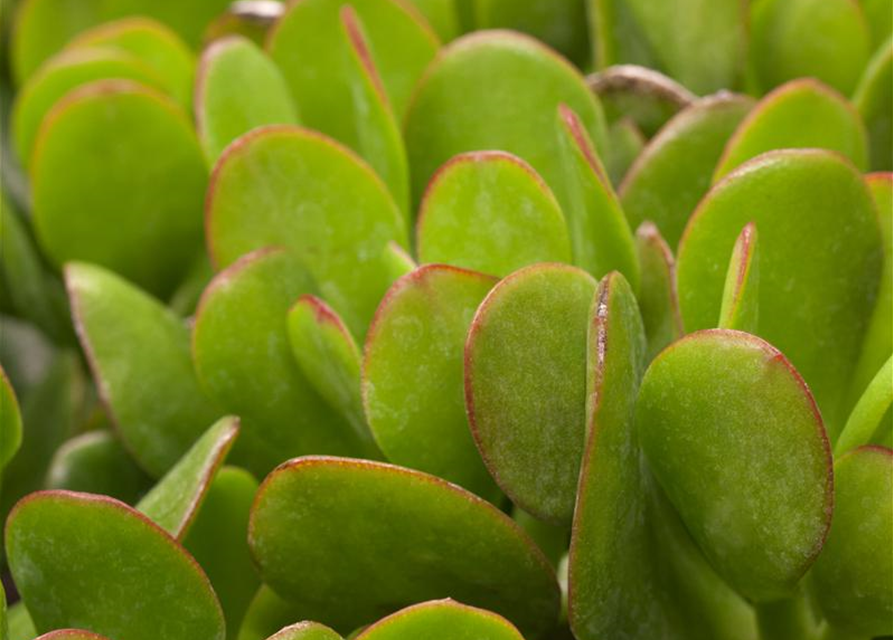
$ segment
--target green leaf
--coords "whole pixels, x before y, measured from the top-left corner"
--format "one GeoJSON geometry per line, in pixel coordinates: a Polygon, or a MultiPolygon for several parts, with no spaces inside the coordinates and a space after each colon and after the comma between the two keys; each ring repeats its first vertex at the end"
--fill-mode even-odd
{"type": "Polygon", "coordinates": [[[253,507],[248,538],[265,583],[286,598],[303,606],[309,616],[346,631],[378,618],[383,613],[427,599],[447,596],[501,613],[534,639],[556,624],[560,591],[548,561],[516,524],[495,507],[452,484],[420,472],[369,461],[312,457],[294,460],[274,471],[263,483],[253,507]]]}
{"type": "Polygon", "coordinates": [[[22,420],[18,400],[4,369],[0,365],[0,470],[2,470],[13,457],[21,446],[22,438],[22,420]]]}
{"type": "Polygon", "coordinates": [[[714,182],[719,180],[741,164],[767,151],[786,148],[820,148],[836,151],[848,158],[860,169],[864,170],[868,165],[866,132],[860,117],[853,107],[842,95],[812,79],[807,78],[790,82],[776,89],[761,100],[744,119],[726,145],[714,174],[714,182]]]}
{"type": "Polygon", "coordinates": [[[153,71],[162,82],[165,89],[179,104],[188,110],[192,104],[192,92],[196,61],[193,53],[177,34],[165,25],[150,18],[136,16],[105,23],[82,32],[65,46],[67,50],[89,47],[113,48],[133,55],[153,71]]]}
{"type": "Polygon", "coordinates": [[[893,631],[893,561],[890,550],[893,546],[893,451],[885,447],[861,447],[841,457],[835,464],[835,511],[831,529],[823,550],[812,571],[812,583],[819,607],[831,626],[858,636],[886,635],[893,631]]]}
{"type": "Polygon", "coordinates": [[[300,622],[282,629],[282,630],[271,636],[266,640],[342,640],[342,637],[326,626],[313,622],[300,622]]]}
{"type": "Polygon", "coordinates": [[[641,384],[635,415],[639,440],[650,467],[697,544],[721,576],[743,596],[761,603],[789,595],[819,552],[830,523],[833,500],[830,446],[817,408],[803,380],[779,351],[759,338],[740,332],[717,329],[694,333],[673,344],[652,362],[641,384]]]}
{"type": "Polygon", "coordinates": [[[867,127],[870,160],[869,165],[873,171],[893,171],[893,37],[876,52],[866,68],[853,97],[853,104],[867,127]]]}
{"type": "Polygon", "coordinates": [[[33,494],[19,503],[10,515],[6,531],[6,546],[10,567],[17,586],[38,630],[77,626],[86,627],[119,640],[149,640],[162,637],[168,640],[224,640],[224,622],[219,603],[204,573],[180,545],[145,517],[124,504],[107,497],[69,492],[46,491],[33,494]]]}
{"type": "Polygon", "coordinates": [[[873,47],[878,47],[893,34],[893,7],[885,0],[860,0],[861,6],[870,30],[871,30],[873,47]]]}
{"type": "Polygon", "coordinates": [[[883,417],[888,414],[893,403],[893,356],[890,357],[877,373],[854,408],[835,446],[835,455],[840,456],[857,447],[871,443],[876,433],[893,425],[886,425],[882,424],[883,417]]]}
{"type": "Polygon", "coordinates": [[[572,110],[563,105],[558,108],[558,130],[559,144],[566,173],[564,177],[562,194],[574,251],[574,262],[598,279],[613,269],[622,272],[637,290],[640,276],[633,236],[605,169],[580,119],[572,110]]]}
{"type": "Polygon", "coordinates": [[[359,441],[363,443],[366,451],[365,457],[379,458],[381,454],[366,423],[361,394],[361,354],[356,342],[341,319],[325,302],[313,295],[306,294],[301,296],[288,312],[288,333],[293,355],[304,375],[317,393],[337,412],[350,423],[359,441]]]}
{"type": "Polygon", "coordinates": [[[760,234],[759,334],[786,354],[806,379],[821,408],[829,433],[836,436],[845,418],[844,396],[873,307],[881,270],[881,234],[868,190],[857,170],[833,153],[817,150],[784,150],[768,153],[742,166],[717,185],[704,199],[690,221],[680,245],[678,260],[678,285],[683,318],[688,331],[714,326],[719,316],[725,273],[735,240],[745,224],[755,222],[760,234]]]}
{"type": "Polygon", "coordinates": [[[422,603],[406,608],[387,617],[368,627],[356,636],[356,640],[403,640],[407,638],[425,638],[425,640],[455,640],[459,638],[473,638],[477,640],[523,640],[521,634],[508,620],[492,612],[464,605],[449,599],[422,603]]]}
{"type": "Polygon", "coordinates": [[[750,5],[750,31],[749,64],[760,87],[765,91],[795,78],[814,77],[848,95],[853,90],[870,56],[870,38],[869,27],[859,3],[851,0],[758,0],[750,5]]]}
{"type": "Polygon", "coordinates": [[[470,328],[465,350],[465,386],[467,411],[475,441],[494,479],[515,504],[541,519],[556,523],[567,523],[571,519],[584,443],[586,378],[585,365],[587,318],[597,282],[584,271],[566,265],[542,264],[521,269],[497,284],[478,309],[470,328]]]}
{"type": "Polygon", "coordinates": [[[646,360],[650,362],[662,349],[683,335],[683,329],[676,286],[676,273],[675,260],[669,247],[654,224],[646,221],[641,224],[636,233],[637,251],[642,274],[638,300],[648,344],[646,360]]]}
{"type": "Polygon", "coordinates": [[[94,265],[71,263],[66,266],[65,277],[73,313],[74,324],[88,359],[98,391],[125,445],[139,463],[152,475],[159,477],[173,466],[220,413],[202,392],[195,375],[189,353],[189,330],[183,321],[156,300],[113,273],[94,265]]]}
{"type": "Polygon", "coordinates": [[[213,42],[203,53],[196,73],[196,127],[209,165],[213,165],[231,142],[243,134],[259,126],[271,124],[298,124],[298,116],[287,86],[279,70],[257,45],[240,36],[230,36],[213,42]]]}
{"type": "Polygon", "coordinates": [[[92,632],[74,629],[63,629],[50,632],[41,636],[36,640],[108,640],[108,639],[92,632]]]}
{"type": "Polygon", "coordinates": [[[759,250],[757,228],[753,223],[748,223],[742,230],[735,243],[729,263],[724,287],[718,324],[719,328],[755,332],[758,326],[759,308],[759,250]]]}
{"type": "MultiPolygon", "coordinates": [[[[237,637],[240,640],[264,640],[278,631],[289,625],[293,624],[294,620],[302,620],[306,617],[304,611],[290,604],[281,598],[267,586],[262,584],[251,601],[245,615],[237,637]]],[[[322,640],[330,640],[328,637],[322,640]]]]}
{"type": "Polygon", "coordinates": [[[259,484],[252,475],[240,468],[224,466],[217,472],[210,485],[199,510],[183,544],[205,570],[220,601],[225,615],[228,638],[235,639],[249,605],[260,584],[256,570],[251,560],[247,539],[249,512],[259,484]]]}
{"type": "Polygon", "coordinates": [[[419,200],[428,181],[438,167],[457,154],[476,150],[499,149],[518,156],[528,163],[557,191],[563,183],[564,170],[559,153],[559,140],[547,132],[554,131],[555,111],[562,102],[575,111],[600,152],[604,151],[606,132],[601,108],[575,67],[536,40],[515,33],[497,31],[476,33],[459,39],[445,47],[420,81],[405,123],[406,144],[412,173],[414,199],[419,200]]]}
{"type": "Polygon", "coordinates": [[[209,428],[135,507],[176,539],[183,540],[196,516],[219,468],[223,463],[238,434],[239,428],[238,418],[224,417],[209,428]]]}
{"type": "Polygon", "coordinates": [[[88,84],[70,93],[52,109],[41,128],[30,173],[36,231],[45,252],[58,266],[73,259],[93,262],[111,269],[149,290],[163,295],[170,292],[199,250],[202,230],[201,211],[207,177],[200,149],[185,114],[167,98],[139,84],[121,80],[105,80],[88,84]]]}
{"type": "Polygon", "coordinates": [[[610,124],[608,128],[608,154],[605,160],[605,166],[612,185],[619,186],[636,159],[642,152],[647,142],[644,136],[632,119],[628,118],[622,118],[610,124]]]}
{"type": "Polygon", "coordinates": [[[497,280],[479,273],[442,265],[425,265],[393,284],[381,303],[366,341],[363,369],[363,391],[366,415],[377,442],[388,459],[394,463],[424,471],[458,484],[481,497],[495,501],[500,494],[482,461],[471,435],[465,409],[463,378],[463,351],[469,326],[476,309],[497,280]]]}
{"type": "Polygon", "coordinates": [[[570,262],[571,252],[567,229],[562,211],[552,192],[530,165],[513,155],[499,151],[483,151],[461,154],[451,159],[435,173],[426,191],[420,207],[416,232],[419,260],[423,263],[443,263],[498,276],[504,276],[522,267],[539,262],[570,262]]]}
{"type": "Polygon", "coordinates": [[[22,601],[21,600],[8,608],[9,640],[33,640],[38,634],[22,601]]]}
{"type": "Polygon", "coordinates": [[[632,227],[637,228],[646,220],[653,222],[671,247],[677,246],[685,225],[696,206],[710,186],[713,172],[728,139],[754,104],[752,99],[735,94],[719,93],[696,101],[682,110],[670,120],[648,144],[625,176],[619,190],[623,207],[632,227]]]}
{"type": "Polygon", "coordinates": [[[313,276],[323,297],[341,316],[356,337],[364,335],[378,302],[391,281],[391,272],[384,258],[385,247],[391,240],[405,246],[405,231],[400,212],[383,184],[367,165],[345,148],[315,132],[294,127],[280,126],[260,129],[242,137],[238,143],[230,146],[215,168],[207,204],[207,240],[212,259],[220,267],[227,267],[243,254],[270,245],[282,245],[293,251],[313,276]]]}
{"type": "Polygon", "coordinates": [[[316,292],[313,280],[293,254],[281,249],[265,249],[246,256],[216,277],[205,291],[196,316],[193,340],[193,353],[196,371],[203,387],[228,412],[243,419],[240,436],[230,460],[261,477],[287,458],[312,452],[361,455],[363,448],[351,426],[318,395],[294,359],[288,337],[287,314],[292,304],[302,295],[316,292]]]}
{"type": "Polygon", "coordinates": [[[154,484],[152,480],[135,462],[114,433],[104,429],[84,433],[68,440],[57,449],[50,464],[45,488],[66,490],[108,495],[132,505],[154,484]]]}

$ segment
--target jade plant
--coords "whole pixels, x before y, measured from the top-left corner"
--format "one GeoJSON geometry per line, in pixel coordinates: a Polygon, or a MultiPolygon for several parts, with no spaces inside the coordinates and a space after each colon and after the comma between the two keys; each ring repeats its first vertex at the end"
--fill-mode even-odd
{"type": "Polygon", "coordinates": [[[0,514],[6,521],[1,564],[0,640],[865,640],[893,636],[893,19],[889,0],[304,0],[3,0],[2,189],[0,196],[0,514]]]}

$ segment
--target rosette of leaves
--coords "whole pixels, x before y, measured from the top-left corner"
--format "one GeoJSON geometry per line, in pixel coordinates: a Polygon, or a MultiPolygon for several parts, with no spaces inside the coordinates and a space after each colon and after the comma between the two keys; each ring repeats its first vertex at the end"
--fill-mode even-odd
{"type": "Polygon", "coordinates": [[[0,211],[0,463],[5,531],[1,640],[316,640],[612,638],[865,640],[893,634],[893,177],[890,173],[891,53],[889,4],[870,0],[722,1],[560,0],[303,0],[276,2],[15,1],[4,78],[3,196],[0,211]]]}

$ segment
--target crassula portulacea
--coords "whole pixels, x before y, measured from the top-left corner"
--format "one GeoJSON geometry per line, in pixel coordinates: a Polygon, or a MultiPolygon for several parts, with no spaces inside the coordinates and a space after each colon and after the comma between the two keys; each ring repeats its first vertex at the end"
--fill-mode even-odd
{"type": "Polygon", "coordinates": [[[6,523],[0,566],[0,640],[870,640],[893,636],[893,18],[889,1],[861,0],[199,0],[2,0],[0,241],[0,514],[6,523]]]}

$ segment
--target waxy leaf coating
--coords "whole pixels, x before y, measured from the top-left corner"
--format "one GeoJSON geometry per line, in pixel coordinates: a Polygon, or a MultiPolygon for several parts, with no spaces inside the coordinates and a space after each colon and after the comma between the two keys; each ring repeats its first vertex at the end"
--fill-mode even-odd
{"type": "Polygon", "coordinates": [[[108,640],[107,638],[91,632],[75,629],[63,629],[50,632],[40,636],[35,640],[108,640]]]}
{"type": "Polygon", "coordinates": [[[571,262],[570,243],[564,217],[555,196],[539,175],[524,161],[510,154],[496,151],[464,153],[453,158],[437,171],[427,189],[421,204],[417,228],[417,249],[420,263],[443,263],[498,276],[504,276],[522,267],[539,262],[571,262]]]}
{"type": "Polygon", "coordinates": [[[649,222],[643,222],[636,232],[637,251],[642,274],[638,300],[648,344],[647,361],[651,361],[661,350],[684,333],[676,286],[676,275],[675,260],[671,250],[655,225],[649,222]]]}
{"type": "Polygon", "coordinates": [[[494,499],[500,494],[483,463],[471,435],[465,409],[463,378],[463,355],[466,336],[476,309],[496,282],[492,276],[442,265],[424,265],[395,283],[388,292],[378,310],[366,341],[363,374],[364,401],[370,427],[389,461],[433,474],[455,483],[484,498],[494,499]]]}
{"type": "Polygon", "coordinates": [[[8,518],[6,530],[6,551],[13,578],[38,631],[70,627],[90,629],[118,640],[155,640],[162,637],[168,640],[224,640],[224,620],[220,606],[207,578],[201,569],[179,544],[144,516],[116,500],[101,496],[61,491],[37,492],[19,502],[8,518]]]}
{"type": "Polygon", "coordinates": [[[489,470],[501,488],[520,507],[542,519],[557,523],[568,523],[572,515],[585,434],[586,338],[589,311],[597,282],[585,272],[572,266],[547,263],[524,268],[501,281],[488,295],[473,318],[465,349],[465,389],[467,410],[474,438],[489,470]]]}
{"type": "Polygon", "coordinates": [[[397,612],[368,627],[356,636],[356,640],[404,640],[408,638],[425,638],[425,640],[524,640],[518,630],[505,618],[489,611],[472,607],[448,599],[417,604],[397,612]]]}
{"type": "Polygon", "coordinates": [[[750,223],[743,228],[735,243],[729,263],[724,288],[718,324],[720,328],[752,332],[756,332],[758,325],[759,262],[758,237],[756,226],[750,223]]]}
{"type": "Polygon", "coordinates": [[[339,630],[350,630],[404,606],[433,598],[449,597],[505,615],[533,640],[556,624],[560,592],[549,562],[515,523],[492,505],[449,483],[423,473],[381,463],[337,458],[309,457],[291,461],[277,468],[261,485],[251,516],[248,538],[265,583],[310,616],[339,630]]]}
{"type": "Polygon", "coordinates": [[[779,351],[755,336],[736,331],[712,330],[693,333],[670,346],[652,362],[642,381],[636,408],[636,429],[650,467],[698,545],[722,577],[743,596],[756,601],[770,601],[788,595],[819,553],[830,523],[833,498],[830,448],[818,410],[803,380],[779,351]]]}
{"type": "Polygon", "coordinates": [[[283,629],[269,637],[267,640],[342,640],[341,636],[326,626],[315,622],[300,622],[283,629]]]}

